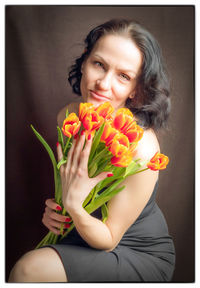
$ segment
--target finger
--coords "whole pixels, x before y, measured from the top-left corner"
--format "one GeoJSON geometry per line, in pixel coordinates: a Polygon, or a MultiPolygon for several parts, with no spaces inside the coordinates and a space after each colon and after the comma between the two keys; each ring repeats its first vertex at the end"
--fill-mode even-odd
{"type": "Polygon", "coordinates": [[[114,176],[113,175],[113,173],[109,172],[103,172],[101,173],[95,177],[93,178],[91,178],[95,181],[95,185],[96,184],[105,179],[108,177],[114,176]]]}
{"type": "Polygon", "coordinates": [[[45,210],[45,215],[46,215],[50,218],[48,219],[56,220],[58,222],[63,223],[70,222],[73,220],[68,216],[58,214],[53,210],[50,208],[46,207],[45,210]]]}
{"type": "Polygon", "coordinates": [[[60,235],[60,229],[55,228],[48,224],[48,221],[47,223],[45,218],[43,218],[42,221],[45,226],[52,232],[57,235],[60,235]]]}
{"type": "Polygon", "coordinates": [[[46,227],[52,232],[57,235],[60,235],[60,229],[59,229],[49,226],[46,227]]]}
{"type": "Polygon", "coordinates": [[[50,226],[56,228],[60,229],[63,223],[57,221],[52,219],[52,217],[50,217],[45,213],[43,217],[45,223],[50,226]]]}
{"type": "Polygon", "coordinates": [[[44,216],[43,217],[42,221],[45,226],[51,231],[55,234],[59,235],[60,234],[60,230],[62,226],[64,230],[65,229],[66,229],[70,227],[72,225],[69,223],[60,223],[56,221],[49,221],[49,218],[44,216]]]}
{"type": "Polygon", "coordinates": [[[63,157],[62,148],[59,142],[57,144],[57,154],[58,158],[57,156],[59,162],[63,157]]]}
{"type": "Polygon", "coordinates": [[[91,133],[88,137],[88,140],[87,138],[85,146],[81,154],[81,160],[80,158],[79,168],[86,170],[88,169],[88,162],[91,149],[92,143],[92,138],[91,133]]]}
{"type": "MultiPolygon", "coordinates": [[[[73,139],[72,145],[68,153],[67,163],[65,167],[65,177],[67,177],[68,183],[68,185],[71,181],[72,177],[72,173],[69,172],[71,171],[75,168],[72,168],[73,156],[74,151],[75,149],[76,143],[76,139],[73,139]]],[[[75,169],[74,172],[75,174],[75,169]]]]}
{"type": "Polygon", "coordinates": [[[68,171],[71,166],[72,158],[73,160],[73,155],[76,144],[76,140],[74,139],[73,139],[71,148],[70,149],[67,156],[67,161],[66,170],[68,171]]]}
{"type": "Polygon", "coordinates": [[[45,205],[54,210],[61,211],[62,211],[62,207],[58,204],[56,203],[54,198],[49,198],[51,199],[47,199],[45,202],[45,205]]]}
{"type": "Polygon", "coordinates": [[[74,170],[76,170],[79,164],[80,156],[82,150],[85,142],[85,133],[81,133],[79,140],[77,137],[76,141],[77,139],[77,143],[75,147],[73,156],[72,165],[74,168],[74,170]]]}
{"type": "MultiPolygon", "coordinates": [[[[58,141],[57,143],[57,154],[58,162],[60,162],[61,161],[63,157],[62,148],[60,144],[59,143],[58,141]]],[[[64,168],[63,165],[61,165],[60,170],[61,174],[62,173],[64,172],[64,168]]]]}

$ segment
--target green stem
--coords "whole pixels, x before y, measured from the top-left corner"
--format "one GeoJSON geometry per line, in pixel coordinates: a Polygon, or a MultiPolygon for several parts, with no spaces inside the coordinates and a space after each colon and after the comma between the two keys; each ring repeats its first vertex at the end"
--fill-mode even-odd
{"type": "Polygon", "coordinates": [[[62,194],[62,188],[61,184],[60,173],[58,169],[57,172],[57,186],[55,192],[55,199],[56,203],[61,204],[62,194]]]}
{"type": "Polygon", "coordinates": [[[105,148],[100,151],[91,161],[90,165],[89,166],[89,171],[93,165],[98,162],[99,158],[102,159],[106,156],[107,153],[108,155],[108,151],[106,146],[105,148]]]}
{"type": "Polygon", "coordinates": [[[83,203],[83,207],[84,207],[88,204],[92,197],[95,190],[95,186],[91,191],[86,198],[83,203]]]}
{"type": "MultiPolygon", "coordinates": [[[[95,198],[98,191],[97,186],[95,186],[93,195],[92,196],[91,202],[93,202],[95,198]]],[[[98,185],[98,184],[97,183],[97,185],[98,185]]]]}
{"type": "Polygon", "coordinates": [[[148,170],[150,168],[145,168],[143,169],[138,171],[134,173],[134,175],[141,172],[148,170]]]}
{"type": "Polygon", "coordinates": [[[75,226],[73,223],[72,223],[70,227],[71,228],[68,228],[66,232],[65,231],[64,235],[61,236],[60,240],[61,240],[68,235],[75,226]]]}
{"type": "Polygon", "coordinates": [[[63,153],[65,156],[66,151],[68,147],[69,142],[71,138],[69,137],[68,136],[64,149],[63,153]]]}
{"type": "MultiPolygon", "coordinates": [[[[84,209],[90,214],[100,207],[105,203],[109,201],[114,195],[118,193],[122,190],[123,190],[125,186],[121,187],[116,189],[116,187],[125,179],[122,177],[116,181],[112,187],[110,187],[107,189],[106,190],[108,191],[105,191],[96,199],[94,201],[89,203],[84,209]]],[[[64,234],[61,238],[60,240],[61,240],[68,235],[71,230],[75,227],[73,223],[72,223],[70,227],[64,234]]],[[[98,190],[97,188],[96,190],[98,190]]]]}
{"type": "Polygon", "coordinates": [[[57,165],[57,167],[58,171],[62,165],[66,163],[67,163],[67,159],[66,159],[63,157],[59,162],[57,165]]]}
{"type": "Polygon", "coordinates": [[[51,231],[50,230],[47,234],[39,243],[35,248],[36,249],[37,249],[45,245],[46,241],[47,243],[48,241],[49,240],[51,235],[51,231]]]}

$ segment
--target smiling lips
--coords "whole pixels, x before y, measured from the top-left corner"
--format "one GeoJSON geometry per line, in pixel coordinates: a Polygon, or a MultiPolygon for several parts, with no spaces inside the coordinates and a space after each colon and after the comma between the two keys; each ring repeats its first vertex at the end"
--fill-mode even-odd
{"type": "Polygon", "coordinates": [[[90,92],[93,98],[98,99],[96,100],[101,100],[107,101],[111,100],[107,97],[92,90],[90,90],[90,92]]]}

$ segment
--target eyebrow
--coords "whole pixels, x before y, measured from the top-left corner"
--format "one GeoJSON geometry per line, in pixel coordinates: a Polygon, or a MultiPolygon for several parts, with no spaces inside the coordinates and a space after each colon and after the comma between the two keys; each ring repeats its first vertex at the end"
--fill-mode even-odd
{"type": "MultiPolygon", "coordinates": [[[[134,70],[123,68],[119,68],[116,70],[129,73],[133,73],[136,77],[137,75],[137,74],[134,70]]],[[[97,54],[94,54],[94,57],[98,57],[99,58],[104,62],[107,64],[108,64],[106,60],[101,56],[97,54]]]]}

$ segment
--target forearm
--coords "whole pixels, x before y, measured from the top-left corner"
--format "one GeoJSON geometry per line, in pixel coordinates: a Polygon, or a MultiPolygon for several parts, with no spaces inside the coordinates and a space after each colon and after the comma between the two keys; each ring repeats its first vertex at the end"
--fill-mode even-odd
{"type": "Polygon", "coordinates": [[[112,248],[113,244],[112,234],[106,224],[105,224],[100,220],[94,217],[87,213],[83,207],[82,207],[74,209],[70,209],[70,216],[72,217],[73,221],[74,224],[81,237],[92,247],[98,249],[104,250],[108,250],[112,248]]]}

